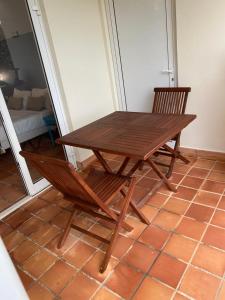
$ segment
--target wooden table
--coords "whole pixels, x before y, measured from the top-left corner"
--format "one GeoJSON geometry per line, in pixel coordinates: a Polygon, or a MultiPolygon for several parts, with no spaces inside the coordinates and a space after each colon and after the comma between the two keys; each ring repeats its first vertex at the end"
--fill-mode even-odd
{"type": "MultiPolygon", "coordinates": [[[[56,142],[60,144],[68,145],[92,150],[105,170],[112,173],[111,169],[102,155],[101,152],[105,152],[124,156],[124,160],[116,173],[122,174],[126,168],[131,158],[136,160],[136,162],[126,175],[131,176],[144,161],[146,161],[160,178],[161,180],[153,190],[156,191],[159,186],[163,183],[167,186],[169,190],[176,192],[175,188],[161,171],[151,158],[156,151],[180,132],[197,117],[194,115],[172,115],[145,113],[127,112],[117,111],[66,135],[56,140],[56,142]]],[[[144,201],[141,201],[140,205],[142,205],[144,201]]]]}

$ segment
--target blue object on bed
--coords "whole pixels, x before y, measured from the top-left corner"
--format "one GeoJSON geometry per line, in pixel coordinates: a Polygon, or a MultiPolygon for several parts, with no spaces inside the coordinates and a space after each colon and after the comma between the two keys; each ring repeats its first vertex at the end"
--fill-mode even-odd
{"type": "Polygon", "coordinates": [[[53,134],[53,130],[57,129],[56,128],[56,121],[54,115],[55,114],[50,114],[44,117],[43,118],[44,121],[46,126],[47,126],[48,130],[48,132],[52,145],[55,145],[54,135],[53,134]]]}

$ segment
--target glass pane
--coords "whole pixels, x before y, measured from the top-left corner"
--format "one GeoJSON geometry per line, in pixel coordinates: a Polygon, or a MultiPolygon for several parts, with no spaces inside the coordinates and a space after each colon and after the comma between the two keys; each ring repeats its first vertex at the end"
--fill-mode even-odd
{"type": "MultiPolygon", "coordinates": [[[[0,0],[0,81],[0,85],[19,141],[22,149],[59,158],[64,158],[64,152],[61,146],[55,144],[54,141],[59,135],[56,117],[52,105],[52,101],[46,78],[29,14],[27,9],[25,0],[0,0]]],[[[42,178],[32,167],[28,165],[33,182],[42,178]]]]}
{"type": "Polygon", "coordinates": [[[0,179],[0,212],[1,212],[15,203],[26,196],[27,194],[21,175],[19,171],[12,151],[4,128],[1,121],[0,122],[0,179]]]}

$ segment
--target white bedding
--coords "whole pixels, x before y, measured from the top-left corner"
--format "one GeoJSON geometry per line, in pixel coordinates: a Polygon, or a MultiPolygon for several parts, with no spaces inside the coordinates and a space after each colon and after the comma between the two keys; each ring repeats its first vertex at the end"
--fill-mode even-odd
{"type": "MultiPolygon", "coordinates": [[[[9,110],[10,115],[16,132],[20,143],[26,141],[35,137],[48,131],[43,120],[43,117],[49,114],[49,110],[46,109],[41,111],[18,110],[9,110]]],[[[5,150],[5,149],[9,148],[9,145],[8,140],[1,122],[0,123],[0,143],[1,148],[5,150]]]]}

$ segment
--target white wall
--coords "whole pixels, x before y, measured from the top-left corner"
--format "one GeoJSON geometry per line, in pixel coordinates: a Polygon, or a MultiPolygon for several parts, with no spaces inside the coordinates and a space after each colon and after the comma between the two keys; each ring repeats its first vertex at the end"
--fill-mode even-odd
{"type": "Polygon", "coordinates": [[[197,120],[183,132],[182,137],[181,145],[185,147],[196,148],[221,152],[225,152],[225,0],[176,0],[177,27],[178,61],[178,77],[180,86],[192,86],[192,91],[188,101],[187,112],[197,114],[197,120]]]}
{"type": "MultiPolygon", "coordinates": [[[[72,129],[76,129],[110,113],[115,110],[114,92],[110,70],[110,61],[109,52],[107,49],[107,38],[104,31],[104,18],[101,11],[103,2],[96,0],[42,0],[42,8],[46,16],[46,23],[51,35],[52,44],[55,54],[55,58],[58,65],[59,72],[64,91],[66,104],[71,121],[72,129]]],[[[85,159],[91,153],[84,150],[79,150],[77,157],[78,161],[85,159]]]]}

